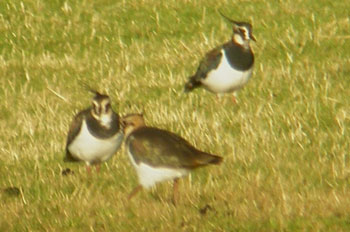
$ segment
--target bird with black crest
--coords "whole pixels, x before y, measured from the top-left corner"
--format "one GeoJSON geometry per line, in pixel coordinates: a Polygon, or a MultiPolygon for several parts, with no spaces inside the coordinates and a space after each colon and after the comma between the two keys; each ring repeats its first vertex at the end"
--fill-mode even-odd
{"type": "MultiPolygon", "coordinates": [[[[199,87],[203,87],[211,92],[218,94],[229,93],[237,91],[246,85],[252,74],[254,62],[254,55],[249,44],[251,40],[256,41],[256,40],[252,33],[252,25],[247,22],[241,22],[233,20],[227,17],[220,12],[221,15],[233,25],[233,34],[230,40],[207,53],[204,58],[200,63],[196,72],[193,76],[189,77],[189,81],[185,85],[185,92],[189,92],[199,87]]],[[[235,95],[233,95],[233,101],[236,102],[235,95]]]]}
{"type": "Polygon", "coordinates": [[[95,94],[92,100],[92,106],[79,112],[74,118],[69,129],[66,146],[66,155],[64,159],[65,162],[75,162],[82,161],[87,164],[87,171],[91,173],[91,165],[95,165],[98,172],[101,163],[111,158],[121,146],[124,136],[122,125],[118,114],[114,112],[111,106],[111,101],[109,95],[102,94],[95,90],[88,88],[89,91],[95,94]]]}

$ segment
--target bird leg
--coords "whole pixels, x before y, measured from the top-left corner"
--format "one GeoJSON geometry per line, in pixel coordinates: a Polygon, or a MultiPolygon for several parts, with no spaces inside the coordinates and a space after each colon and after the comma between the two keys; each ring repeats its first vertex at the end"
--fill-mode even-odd
{"type": "Polygon", "coordinates": [[[235,91],[232,96],[232,102],[235,104],[237,104],[236,95],[237,95],[235,91]]]}
{"type": "Polygon", "coordinates": [[[135,195],[143,188],[141,187],[143,186],[139,185],[135,187],[130,194],[129,194],[127,199],[129,200],[135,195]]]}
{"type": "Polygon", "coordinates": [[[98,174],[100,171],[100,163],[99,163],[95,165],[96,171],[98,174]]]}
{"type": "Polygon", "coordinates": [[[91,166],[89,165],[87,165],[86,168],[87,173],[90,175],[91,173],[91,166]]]}
{"type": "Polygon", "coordinates": [[[174,205],[176,206],[178,201],[178,190],[179,182],[179,178],[175,178],[173,184],[173,200],[172,200],[174,205]]]}

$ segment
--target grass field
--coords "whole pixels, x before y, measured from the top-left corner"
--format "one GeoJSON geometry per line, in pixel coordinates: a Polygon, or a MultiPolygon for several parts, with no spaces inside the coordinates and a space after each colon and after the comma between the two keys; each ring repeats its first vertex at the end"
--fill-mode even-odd
{"type": "Polygon", "coordinates": [[[114,1],[110,0],[83,1],[3,0],[0,4],[0,219],[0,231],[281,231],[350,231],[350,155],[349,151],[350,101],[350,32],[349,5],[347,1],[315,0],[258,1],[196,0],[143,0],[114,1]],[[171,183],[163,183],[149,191],[144,191],[127,203],[126,196],[137,184],[136,175],[123,148],[110,160],[102,165],[100,173],[88,176],[83,163],[69,164],[63,163],[66,134],[74,114],[90,105],[92,94],[84,89],[83,83],[110,95],[113,101],[113,108],[121,115],[136,112],[144,112],[147,124],[178,133],[200,149],[225,157],[223,164],[197,170],[180,182],[180,204],[175,208],[170,201],[172,188],[171,183]],[[231,94],[219,98],[201,88],[187,95],[182,92],[186,78],[194,73],[201,58],[206,51],[230,39],[232,28],[218,13],[218,9],[234,19],[252,22],[257,43],[252,44],[256,59],[254,73],[248,85],[237,94],[238,104],[231,103],[231,94]],[[62,176],[61,171],[66,168],[73,169],[74,175],[62,176]]]}

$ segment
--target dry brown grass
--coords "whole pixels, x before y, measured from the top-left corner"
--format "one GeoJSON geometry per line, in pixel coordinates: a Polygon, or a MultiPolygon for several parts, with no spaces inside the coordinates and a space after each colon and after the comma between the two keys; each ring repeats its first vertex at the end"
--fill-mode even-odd
{"type": "Polygon", "coordinates": [[[349,121],[349,29],[348,7],[345,1],[286,1],[282,2],[256,1],[218,1],[83,1],[79,3],[56,1],[26,1],[5,1],[0,3],[0,28],[1,32],[0,77],[0,175],[0,231],[268,231],[345,231],[349,230],[349,121]],[[136,176],[123,149],[103,165],[100,174],[87,176],[84,164],[63,164],[65,140],[70,121],[75,113],[89,105],[91,96],[81,85],[86,83],[112,96],[114,109],[122,115],[133,112],[144,112],[148,124],[173,131],[179,134],[201,149],[224,156],[224,164],[199,170],[180,182],[180,205],[175,208],[170,202],[171,184],[165,183],[150,191],[143,191],[130,202],[125,201],[126,196],[137,183],[136,176]],[[199,90],[187,95],[182,92],[184,83],[195,70],[201,57],[206,51],[228,39],[232,30],[215,10],[220,9],[235,18],[252,21],[258,42],[252,45],[256,54],[256,65],[252,80],[238,95],[238,104],[233,106],[228,95],[218,99],[206,90],[199,90]],[[61,171],[69,166],[76,174],[62,177],[61,171]],[[19,188],[19,193],[9,193],[5,189],[12,186],[19,188]]]}

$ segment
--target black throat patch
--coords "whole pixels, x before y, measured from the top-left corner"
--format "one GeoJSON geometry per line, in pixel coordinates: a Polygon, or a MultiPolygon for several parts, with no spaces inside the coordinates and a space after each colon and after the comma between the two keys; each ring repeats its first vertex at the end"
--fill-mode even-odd
{"type": "Polygon", "coordinates": [[[91,114],[92,113],[87,114],[85,119],[86,119],[87,126],[90,133],[94,136],[102,139],[107,138],[109,138],[115,135],[120,129],[120,125],[119,116],[115,113],[113,111],[112,116],[111,127],[109,128],[107,128],[101,125],[100,124],[91,114]]]}
{"type": "Polygon", "coordinates": [[[227,43],[223,45],[224,51],[230,65],[236,69],[237,70],[242,71],[246,71],[250,69],[254,63],[254,56],[250,48],[245,48],[230,41],[230,42],[227,43]]]}

